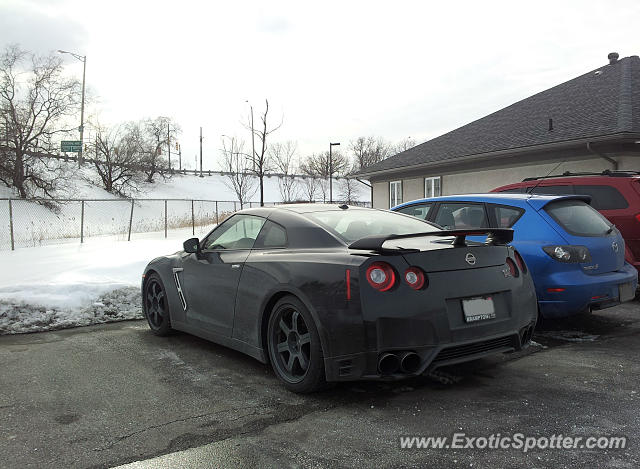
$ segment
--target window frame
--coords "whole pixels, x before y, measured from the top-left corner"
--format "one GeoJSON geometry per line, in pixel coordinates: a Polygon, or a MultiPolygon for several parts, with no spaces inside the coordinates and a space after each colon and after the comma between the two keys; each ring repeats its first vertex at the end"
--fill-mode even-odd
{"type": "MultiPolygon", "coordinates": [[[[397,180],[389,181],[389,207],[390,209],[394,207],[403,203],[403,180],[397,180]],[[396,186],[399,187],[399,197],[397,197],[396,203],[392,203],[393,196],[392,187],[396,186]]],[[[395,196],[398,196],[397,190],[396,192],[395,196]]]]}
{"type": "Polygon", "coordinates": [[[434,176],[432,177],[426,177],[425,176],[423,185],[424,195],[425,198],[438,197],[442,195],[442,176],[434,176]],[[431,181],[432,183],[432,194],[427,194],[427,181],[431,181]],[[440,194],[435,194],[434,192],[435,185],[433,184],[436,180],[438,181],[439,193],[440,194]]]}

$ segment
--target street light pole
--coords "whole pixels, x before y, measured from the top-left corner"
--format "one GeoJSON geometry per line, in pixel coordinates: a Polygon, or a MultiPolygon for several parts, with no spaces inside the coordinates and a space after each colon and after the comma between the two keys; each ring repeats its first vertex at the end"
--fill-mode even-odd
{"type": "Polygon", "coordinates": [[[338,143],[330,143],[329,156],[329,172],[330,194],[330,203],[333,203],[332,194],[332,180],[333,170],[332,151],[332,147],[334,146],[338,146],[340,145],[339,141],[338,143]]]}
{"type": "Polygon", "coordinates": [[[82,56],[78,54],[71,52],[60,50],[58,50],[59,53],[72,55],[75,58],[83,62],[82,94],[81,99],[81,119],[79,128],[80,138],[80,148],[78,154],[78,165],[81,166],[83,158],[83,145],[84,123],[84,116],[85,94],[86,63],[86,56],[82,56]]]}
{"type": "Polygon", "coordinates": [[[203,176],[202,151],[202,142],[203,138],[202,133],[202,127],[200,127],[200,176],[201,178],[205,176],[203,176]]]}
{"type": "Polygon", "coordinates": [[[169,170],[170,174],[172,174],[171,161],[171,149],[170,130],[170,123],[167,123],[167,135],[168,155],[168,160],[169,170]]]}

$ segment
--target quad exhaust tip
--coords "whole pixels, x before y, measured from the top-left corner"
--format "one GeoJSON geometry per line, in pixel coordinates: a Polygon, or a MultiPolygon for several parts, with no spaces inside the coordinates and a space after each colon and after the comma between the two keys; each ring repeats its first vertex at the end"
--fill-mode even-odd
{"type": "Polygon", "coordinates": [[[400,360],[396,354],[390,353],[385,353],[380,356],[378,363],[378,367],[381,374],[386,375],[393,374],[399,369],[400,365],[400,360]]]}
{"type": "Polygon", "coordinates": [[[400,368],[402,372],[409,373],[415,373],[419,369],[421,362],[420,357],[414,352],[403,352],[400,356],[400,368]]]}
{"type": "Polygon", "coordinates": [[[384,353],[379,357],[378,364],[379,372],[384,375],[388,375],[396,373],[398,371],[411,374],[417,372],[421,364],[421,359],[419,355],[411,351],[404,351],[406,352],[392,353],[384,353]]]}

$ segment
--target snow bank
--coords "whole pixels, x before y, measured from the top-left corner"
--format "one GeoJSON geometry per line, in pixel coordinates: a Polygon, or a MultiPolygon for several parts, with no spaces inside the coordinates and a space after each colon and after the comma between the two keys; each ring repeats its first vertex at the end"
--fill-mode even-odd
{"type": "MultiPolygon", "coordinates": [[[[156,257],[178,251],[183,241],[191,236],[191,230],[175,231],[170,239],[139,239],[131,242],[119,241],[110,237],[89,240],[84,244],[42,246],[33,248],[21,248],[14,251],[0,251],[0,334],[30,332],[72,327],[141,317],[139,286],[143,269],[149,261],[156,257]]],[[[210,227],[195,234],[202,237],[210,227]]]]}

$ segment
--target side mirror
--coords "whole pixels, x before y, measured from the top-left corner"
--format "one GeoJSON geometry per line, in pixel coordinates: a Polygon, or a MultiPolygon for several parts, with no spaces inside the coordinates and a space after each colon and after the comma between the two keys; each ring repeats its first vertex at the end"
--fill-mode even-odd
{"type": "Polygon", "coordinates": [[[191,238],[183,242],[183,250],[188,253],[196,253],[200,251],[199,240],[198,238],[191,238]]]}

